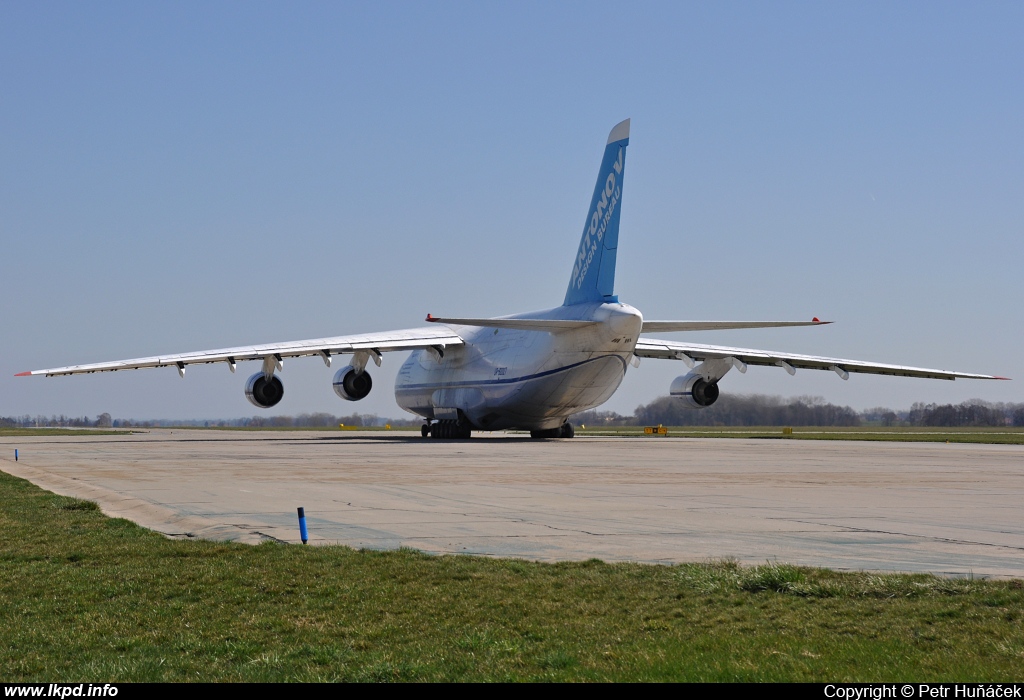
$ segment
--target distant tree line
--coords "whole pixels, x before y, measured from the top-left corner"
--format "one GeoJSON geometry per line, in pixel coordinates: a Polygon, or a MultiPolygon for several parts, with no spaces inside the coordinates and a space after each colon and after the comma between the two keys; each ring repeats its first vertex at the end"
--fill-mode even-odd
{"type": "Polygon", "coordinates": [[[256,416],[234,420],[218,421],[218,425],[223,422],[223,427],[291,427],[326,428],[335,428],[341,425],[359,427],[379,427],[387,424],[395,426],[418,425],[423,421],[419,419],[396,419],[382,418],[375,414],[364,414],[354,413],[349,415],[341,416],[321,412],[308,414],[304,413],[297,416],[256,416]]]}
{"type": "Polygon", "coordinates": [[[1024,404],[992,403],[974,400],[956,405],[944,405],[916,403],[912,405],[907,418],[909,424],[917,426],[950,427],[1024,426],[1024,404]]]}
{"type": "MultiPolygon", "coordinates": [[[[849,407],[832,404],[819,397],[782,398],[777,395],[722,395],[712,407],[700,410],[687,408],[681,400],[666,396],[636,408],[632,417],[609,411],[592,410],[577,414],[572,419],[575,424],[619,426],[659,425],[674,426],[831,426],[842,427],[863,425],[945,427],[1024,427],[1024,404],[998,403],[972,400],[956,405],[914,403],[909,411],[896,411],[881,406],[858,412],[849,407]]],[[[112,419],[110,413],[102,413],[93,420],[87,417],[41,416],[0,417],[0,427],[44,427],[139,428],[172,427],[334,428],[341,424],[360,427],[391,425],[397,427],[417,426],[423,421],[418,418],[388,419],[372,414],[353,414],[342,416],[325,413],[304,413],[297,416],[256,416],[245,418],[206,420],[152,420],[112,419]]]]}
{"type": "Polygon", "coordinates": [[[762,395],[724,395],[712,406],[705,409],[689,409],[681,400],[666,396],[640,406],[629,416],[607,411],[594,410],[581,413],[573,417],[573,423],[589,425],[755,426],[826,426],[843,427],[864,425],[958,427],[1024,427],[1024,404],[998,403],[971,400],[958,405],[945,405],[914,403],[910,410],[898,412],[888,408],[880,407],[858,412],[849,407],[832,404],[819,397],[786,398],[762,395]]]}
{"type": "Polygon", "coordinates": [[[59,427],[66,428],[89,427],[112,427],[113,423],[110,413],[102,413],[94,419],[86,417],[71,417],[63,415],[54,415],[47,417],[42,415],[32,416],[27,414],[22,416],[8,417],[0,417],[0,427],[59,427]]]}
{"type": "Polygon", "coordinates": [[[684,426],[857,426],[862,422],[859,414],[851,408],[828,403],[819,397],[802,397],[787,399],[777,396],[755,395],[723,395],[713,406],[703,409],[688,408],[681,399],[665,396],[636,408],[632,417],[605,411],[590,411],[576,415],[572,421],[586,425],[661,425],[684,426]]]}
{"type": "Polygon", "coordinates": [[[391,425],[401,426],[421,423],[419,419],[384,419],[374,414],[353,414],[341,416],[325,413],[304,413],[297,416],[259,416],[231,419],[197,420],[180,420],[166,419],[154,420],[112,419],[109,413],[102,413],[93,420],[87,417],[39,416],[0,417],[0,427],[57,427],[126,428],[183,427],[258,427],[282,428],[289,427],[307,427],[336,428],[341,424],[360,427],[391,425]]]}

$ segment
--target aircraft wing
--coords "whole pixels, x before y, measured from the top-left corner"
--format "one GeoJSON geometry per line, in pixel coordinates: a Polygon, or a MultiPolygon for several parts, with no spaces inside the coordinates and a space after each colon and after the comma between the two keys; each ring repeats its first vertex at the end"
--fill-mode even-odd
{"type": "Polygon", "coordinates": [[[641,338],[635,346],[634,354],[638,357],[682,360],[691,366],[694,361],[733,358],[733,365],[745,372],[745,365],[780,366],[792,374],[798,369],[833,370],[845,380],[850,373],[862,373],[953,380],[957,378],[980,379],[1009,379],[1004,377],[884,364],[837,358],[832,358],[761,350],[687,343],[653,339],[641,338]]]}
{"type": "Polygon", "coordinates": [[[441,351],[446,347],[463,344],[463,339],[448,328],[441,326],[421,328],[247,346],[149,357],[38,370],[20,373],[16,376],[44,375],[53,376],[160,367],[177,367],[182,374],[186,365],[227,362],[233,371],[236,362],[248,360],[269,360],[279,362],[285,358],[320,356],[329,364],[331,356],[365,351],[373,354],[432,347],[441,351]]]}

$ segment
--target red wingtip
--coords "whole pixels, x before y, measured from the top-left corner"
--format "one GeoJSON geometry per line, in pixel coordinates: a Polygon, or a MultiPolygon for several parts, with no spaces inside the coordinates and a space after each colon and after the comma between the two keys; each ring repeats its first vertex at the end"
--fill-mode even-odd
{"type": "Polygon", "coordinates": [[[1008,381],[1012,379],[1008,377],[996,376],[995,375],[994,379],[999,380],[1006,380],[1008,381]]]}
{"type": "Polygon", "coordinates": [[[27,371],[27,372],[18,373],[13,376],[17,377],[22,376],[31,376],[32,372],[31,371],[27,371]]]}
{"type": "Polygon", "coordinates": [[[424,319],[428,322],[435,322],[435,318],[431,315],[433,314],[428,313],[426,319],[424,319]]]}
{"type": "Polygon", "coordinates": [[[819,323],[820,321],[818,317],[813,317],[812,320],[812,322],[819,323]]]}

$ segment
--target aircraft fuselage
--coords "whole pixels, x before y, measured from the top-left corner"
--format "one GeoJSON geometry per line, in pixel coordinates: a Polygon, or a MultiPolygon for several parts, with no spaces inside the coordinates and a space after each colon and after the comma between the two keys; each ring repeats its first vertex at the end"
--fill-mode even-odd
{"type": "Polygon", "coordinates": [[[642,326],[643,317],[636,308],[620,303],[596,303],[567,306],[504,318],[576,320],[597,322],[586,327],[556,332],[500,328],[452,326],[465,342],[444,352],[443,356],[428,350],[415,350],[401,367],[395,385],[396,400],[402,408],[430,420],[466,418],[476,429],[495,430],[508,428],[546,429],[560,426],[568,416],[598,406],[611,397],[623,379],[642,326]]]}

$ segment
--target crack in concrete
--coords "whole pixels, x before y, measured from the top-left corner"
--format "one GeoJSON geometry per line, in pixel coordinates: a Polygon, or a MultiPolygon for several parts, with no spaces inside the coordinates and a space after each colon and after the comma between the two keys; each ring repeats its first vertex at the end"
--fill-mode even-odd
{"type": "Polygon", "coordinates": [[[288,541],[274,537],[263,532],[256,530],[250,530],[248,534],[256,535],[266,540],[271,541],[282,544],[288,544],[288,541]]]}
{"type": "Polygon", "coordinates": [[[1019,547],[1001,544],[925,535],[865,528],[860,528],[849,526],[826,523],[821,523],[783,518],[773,518],[771,519],[797,523],[833,527],[843,531],[873,534],[882,534],[955,544],[974,545],[1006,549],[1017,551],[1024,551],[1024,547],[1019,547]]]}

